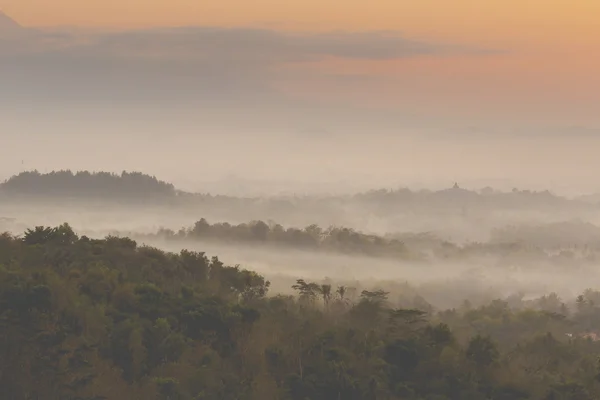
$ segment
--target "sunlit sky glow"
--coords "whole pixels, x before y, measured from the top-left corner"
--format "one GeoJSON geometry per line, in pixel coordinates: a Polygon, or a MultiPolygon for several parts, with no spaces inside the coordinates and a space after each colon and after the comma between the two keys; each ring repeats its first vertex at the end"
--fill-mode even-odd
{"type": "MultiPolygon", "coordinates": [[[[565,182],[582,173],[576,164],[585,160],[587,171],[600,168],[600,164],[588,151],[600,136],[600,23],[600,1],[596,0],[429,0],[409,1],[387,0],[361,1],[305,0],[85,0],[0,0],[0,9],[24,26],[124,30],[190,26],[226,28],[262,28],[275,33],[262,48],[260,34],[253,37],[255,47],[244,49],[246,37],[231,29],[227,50],[210,49],[203,61],[209,75],[197,69],[195,81],[202,81],[202,95],[223,98],[218,112],[206,111],[207,117],[194,115],[198,119],[180,119],[181,131],[190,130],[201,121],[218,125],[236,122],[247,127],[241,116],[269,122],[272,129],[332,131],[340,130],[400,132],[410,130],[419,132],[419,125],[430,124],[447,131],[497,133],[550,132],[556,139],[535,144],[546,148],[538,161],[540,174],[558,165],[556,159],[568,150],[569,156],[561,161],[565,182]],[[380,46],[375,35],[383,31],[395,32],[403,38],[442,48],[425,54],[405,54],[399,49],[397,57],[389,43],[380,46]],[[313,58],[305,57],[320,44],[321,36],[314,36],[309,44],[281,35],[287,33],[321,34],[341,31],[346,37],[326,44],[335,50],[313,58]],[[555,137],[562,136],[566,141],[575,132],[583,132],[581,141],[566,145],[555,137]],[[351,57],[353,33],[362,34],[356,47],[359,57],[351,57]],[[305,46],[296,59],[289,53],[295,46],[305,46]],[[282,45],[287,52],[285,56],[277,58],[282,45]],[[263,105],[265,114],[252,110],[263,105]],[[226,106],[236,101],[235,110],[226,106]],[[234,114],[236,119],[219,117],[234,114]],[[309,105],[299,111],[299,104],[309,105]]],[[[185,76],[173,68],[159,77],[156,90],[169,89],[153,109],[162,110],[176,92],[187,105],[185,76]]],[[[143,74],[134,73],[134,84],[124,75],[118,77],[127,83],[123,96],[139,93],[162,70],[154,65],[145,79],[143,74]]],[[[476,163],[498,156],[496,168],[487,172],[503,177],[505,156],[499,156],[498,147],[483,143],[476,163]]],[[[84,83],[94,82],[95,66],[89,71],[77,70],[74,76],[84,83]]],[[[465,161],[451,176],[461,176],[464,172],[486,174],[465,161]]],[[[75,98],[85,92],[83,86],[72,86],[67,93],[75,98]]],[[[144,96],[139,104],[132,102],[147,111],[151,105],[144,96]]],[[[147,118],[157,118],[151,124],[155,128],[162,117],[154,112],[147,118]]],[[[79,101],[82,108],[99,109],[98,105],[79,101]]],[[[521,170],[515,165],[510,176],[521,177],[521,170]]],[[[14,94],[23,94],[22,86],[14,85],[14,94]]],[[[505,154],[512,154],[513,145],[504,145],[505,154]]],[[[537,157],[524,151],[520,160],[537,157]]],[[[433,165],[431,177],[441,170],[433,165]]],[[[461,140],[475,140],[474,136],[463,136],[461,140]]],[[[431,162],[424,155],[423,166],[431,162]]]]}
{"type": "MultiPolygon", "coordinates": [[[[596,125],[599,121],[595,111],[600,102],[600,80],[596,77],[600,66],[600,26],[597,22],[600,6],[598,0],[494,0],[479,2],[468,0],[427,0],[413,1],[379,0],[369,2],[351,0],[340,3],[332,1],[300,0],[277,1],[267,0],[244,1],[240,0],[89,0],[84,2],[72,0],[5,0],[0,5],[4,11],[26,26],[63,26],[129,28],[188,25],[261,27],[279,30],[308,31],[347,31],[388,30],[399,31],[406,37],[437,42],[474,46],[503,52],[490,56],[418,57],[407,60],[334,60],[314,62],[310,67],[335,73],[368,75],[381,78],[378,82],[362,83],[353,85],[329,83],[327,92],[319,80],[296,83],[297,92],[338,101],[364,101],[364,96],[347,96],[354,92],[377,96],[376,103],[382,106],[401,107],[407,104],[406,92],[410,91],[410,106],[417,111],[430,106],[444,114],[469,115],[527,118],[537,121],[547,118],[566,124],[596,125]]],[[[291,84],[286,89],[293,92],[296,88],[291,84]]]]}

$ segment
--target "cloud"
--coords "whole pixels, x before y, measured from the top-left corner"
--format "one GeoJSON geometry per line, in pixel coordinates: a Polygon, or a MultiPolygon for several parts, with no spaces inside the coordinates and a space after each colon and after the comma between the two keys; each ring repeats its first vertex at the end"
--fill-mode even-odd
{"type": "Polygon", "coordinates": [[[107,34],[99,37],[84,49],[95,54],[142,56],[162,56],[181,57],[185,60],[215,58],[253,63],[298,62],[318,59],[324,57],[338,57],[358,59],[394,59],[429,54],[441,53],[447,49],[443,46],[405,38],[394,32],[328,33],[295,34],[262,29],[240,28],[188,27],[107,34]]]}
{"type": "Polygon", "coordinates": [[[387,60],[426,55],[463,54],[481,54],[489,51],[485,49],[475,49],[453,44],[434,43],[405,37],[398,32],[382,31],[306,33],[292,33],[273,30],[250,28],[183,27],[90,34],[83,33],[31,31],[27,38],[19,42],[6,40],[0,42],[4,47],[0,57],[33,54],[52,54],[67,57],[119,58],[124,59],[164,60],[168,57],[171,62],[182,62],[219,60],[223,62],[241,62],[248,65],[312,61],[327,57],[369,60],[387,60]]]}
{"type": "MultiPolygon", "coordinates": [[[[444,56],[448,54],[481,54],[482,50],[407,38],[396,32],[353,32],[291,33],[265,29],[205,27],[182,27],[176,28],[98,33],[51,32],[33,31],[18,40],[0,40],[0,105],[16,101],[54,103],[65,101],[88,105],[97,103],[172,106],[180,104],[224,107],[233,104],[252,106],[269,103],[280,105],[289,100],[274,87],[277,82],[288,80],[300,81],[314,77],[315,72],[296,68],[292,72],[278,67],[284,65],[315,61],[332,57],[365,60],[388,60],[424,56],[444,56]]],[[[369,77],[335,76],[323,74],[323,79],[367,82],[369,77]]]]}
{"type": "Polygon", "coordinates": [[[338,32],[316,33],[290,33],[264,29],[246,28],[184,27],[117,32],[91,35],[79,35],[65,32],[39,33],[46,36],[59,37],[65,39],[69,37],[77,44],[76,38],[86,37],[85,42],[80,41],[75,49],[97,54],[124,55],[164,54],[175,55],[202,56],[201,52],[225,54],[237,53],[244,57],[253,57],[265,60],[294,61],[323,56],[328,56],[367,59],[391,59],[417,55],[438,53],[449,50],[450,46],[405,38],[397,32],[338,32]]]}

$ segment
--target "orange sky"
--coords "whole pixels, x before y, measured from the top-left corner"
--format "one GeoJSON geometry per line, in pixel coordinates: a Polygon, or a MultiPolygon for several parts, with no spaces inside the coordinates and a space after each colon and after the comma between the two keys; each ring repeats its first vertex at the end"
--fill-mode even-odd
{"type": "Polygon", "coordinates": [[[600,11],[600,1],[596,0],[428,0],[410,1],[388,0],[347,0],[343,2],[322,0],[130,0],[0,0],[0,5],[5,11],[25,25],[65,25],[133,27],[146,26],[199,24],[222,25],[259,25],[271,24],[281,27],[305,29],[343,29],[350,30],[383,29],[401,30],[409,34],[442,37],[479,42],[516,44],[531,43],[548,45],[565,44],[574,41],[583,46],[600,43],[600,26],[597,22],[600,11]]]}
{"type": "MultiPolygon", "coordinates": [[[[600,103],[600,80],[596,78],[600,65],[600,0],[373,0],[369,2],[356,0],[154,0],[0,0],[0,8],[24,25],[38,26],[61,25],[97,26],[128,28],[183,25],[258,26],[297,30],[398,30],[411,37],[506,50],[509,54],[476,58],[467,56],[442,60],[423,58],[393,62],[365,62],[331,61],[319,64],[316,68],[389,77],[383,86],[360,89],[379,97],[382,102],[394,102],[395,94],[408,84],[416,94],[411,101],[452,109],[455,98],[463,98],[463,111],[469,114],[480,108],[505,108],[524,113],[536,111],[541,115],[553,113],[564,105],[571,107],[568,121],[579,120],[579,113],[586,115],[591,122],[598,119],[587,112],[591,105],[600,103]],[[401,81],[407,73],[412,77],[410,82],[401,81]]],[[[323,92],[322,81],[287,89],[323,92]]],[[[342,87],[331,89],[328,95],[343,99],[347,94],[342,87]]],[[[357,96],[360,102],[365,97],[357,96]]]]}

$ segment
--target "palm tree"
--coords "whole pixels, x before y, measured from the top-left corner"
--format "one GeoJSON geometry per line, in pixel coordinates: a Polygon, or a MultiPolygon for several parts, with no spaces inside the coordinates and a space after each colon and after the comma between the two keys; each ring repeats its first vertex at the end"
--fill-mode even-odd
{"type": "Polygon", "coordinates": [[[339,296],[341,301],[344,301],[347,290],[347,287],[342,285],[337,288],[336,292],[339,296]]]}
{"type": "Polygon", "coordinates": [[[332,286],[329,284],[322,284],[319,289],[319,291],[323,298],[325,309],[327,310],[329,309],[329,305],[331,298],[332,293],[331,290],[332,286]]]}

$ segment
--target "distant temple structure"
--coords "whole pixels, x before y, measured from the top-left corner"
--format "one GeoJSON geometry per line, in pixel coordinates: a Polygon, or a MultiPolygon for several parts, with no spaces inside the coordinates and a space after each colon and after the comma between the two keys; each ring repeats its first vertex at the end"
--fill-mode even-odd
{"type": "Polygon", "coordinates": [[[459,189],[458,183],[456,181],[453,187],[453,189],[459,189]]]}

